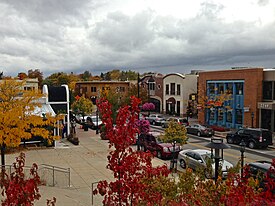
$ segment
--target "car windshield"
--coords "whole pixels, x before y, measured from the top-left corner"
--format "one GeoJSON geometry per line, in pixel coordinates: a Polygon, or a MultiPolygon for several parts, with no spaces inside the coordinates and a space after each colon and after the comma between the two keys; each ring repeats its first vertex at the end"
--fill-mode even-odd
{"type": "Polygon", "coordinates": [[[212,156],[211,158],[211,153],[207,153],[202,155],[201,155],[205,162],[211,161],[209,162],[213,163],[214,162],[214,158],[212,156]]]}

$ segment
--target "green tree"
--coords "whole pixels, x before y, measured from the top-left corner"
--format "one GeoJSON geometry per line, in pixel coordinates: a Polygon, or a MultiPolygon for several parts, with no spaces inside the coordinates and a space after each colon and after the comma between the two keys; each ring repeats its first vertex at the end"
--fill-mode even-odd
{"type": "Polygon", "coordinates": [[[93,107],[92,101],[88,99],[83,96],[82,96],[72,104],[71,107],[74,113],[75,112],[76,114],[80,114],[84,117],[85,114],[89,114],[92,113],[93,107]]]}
{"type": "Polygon", "coordinates": [[[186,126],[181,125],[174,121],[170,121],[167,128],[166,128],[163,136],[161,137],[164,142],[168,142],[173,143],[175,140],[178,143],[182,144],[186,144],[188,139],[187,135],[187,131],[185,127],[186,126]]]}

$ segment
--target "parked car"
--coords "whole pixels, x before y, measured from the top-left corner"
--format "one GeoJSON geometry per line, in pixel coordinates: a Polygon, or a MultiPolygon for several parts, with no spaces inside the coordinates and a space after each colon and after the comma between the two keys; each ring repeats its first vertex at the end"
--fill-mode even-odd
{"type": "MultiPolygon", "coordinates": [[[[197,149],[193,150],[189,149],[187,150],[183,150],[179,152],[178,158],[179,164],[181,168],[185,169],[188,167],[193,169],[194,170],[198,170],[196,169],[201,168],[205,169],[205,174],[207,178],[212,178],[216,175],[214,174],[215,168],[215,161],[212,154],[211,155],[211,151],[202,149],[197,149]],[[208,163],[211,164],[212,170],[209,175],[209,171],[207,169],[207,167],[208,163]]],[[[220,161],[220,165],[222,165],[222,176],[223,178],[227,177],[229,167],[230,169],[234,165],[224,159],[220,161]]]]}
{"type": "Polygon", "coordinates": [[[147,134],[141,134],[138,141],[139,141],[139,143],[141,150],[146,151],[148,150],[152,152],[155,152],[157,157],[161,159],[165,159],[173,157],[173,155],[175,155],[174,157],[177,157],[180,150],[181,151],[182,149],[180,144],[175,144],[175,146],[171,143],[165,143],[161,141],[160,137],[162,133],[158,132],[150,132],[147,134]]]}
{"type": "Polygon", "coordinates": [[[214,134],[214,130],[208,126],[206,125],[196,124],[192,124],[194,125],[190,125],[186,127],[188,135],[189,134],[193,134],[199,136],[207,136],[212,137],[214,134]]]}
{"type": "Polygon", "coordinates": [[[246,146],[247,146],[252,149],[255,148],[267,148],[268,146],[273,144],[272,141],[272,132],[266,129],[258,128],[241,128],[234,132],[227,134],[226,139],[227,139],[227,143],[232,144],[240,144],[242,140],[245,142],[246,146]]]}
{"type": "Polygon", "coordinates": [[[99,129],[102,125],[103,124],[101,119],[99,117],[95,116],[89,116],[86,118],[86,122],[91,129],[97,129],[97,126],[99,129]]]}
{"type": "MultiPolygon", "coordinates": [[[[248,164],[249,168],[249,173],[254,179],[258,179],[259,181],[259,186],[260,188],[264,188],[265,187],[265,183],[264,179],[267,177],[274,179],[275,182],[275,177],[274,173],[268,173],[269,170],[272,165],[272,163],[268,161],[257,161],[248,164]]],[[[273,189],[273,193],[275,193],[275,189],[273,189]]]]}
{"type": "Polygon", "coordinates": [[[161,125],[163,128],[167,128],[169,124],[170,121],[174,121],[177,122],[182,125],[186,126],[190,125],[189,124],[188,120],[184,118],[170,117],[169,118],[161,122],[161,125]]]}
{"type": "Polygon", "coordinates": [[[149,124],[157,125],[161,125],[162,121],[166,120],[165,119],[162,115],[158,114],[151,114],[147,117],[145,118],[151,123],[149,124]]]}

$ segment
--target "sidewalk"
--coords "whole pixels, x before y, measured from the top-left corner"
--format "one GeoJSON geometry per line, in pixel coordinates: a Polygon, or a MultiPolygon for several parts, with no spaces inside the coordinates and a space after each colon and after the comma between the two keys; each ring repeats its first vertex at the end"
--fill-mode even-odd
{"type": "MultiPolygon", "coordinates": [[[[77,136],[80,141],[80,145],[74,145],[66,140],[58,140],[56,148],[34,148],[23,151],[26,155],[26,166],[31,166],[33,162],[39,165],[46,164],[66,168],[70,168],[71,174],[71,187],[67,188],[63,188],[46,186],[39,186],[41,196],[40,200],[35,202],[35,206],[45,206],[47,200],[56,197],[57,201],[56,206],[91,206],[92,202],[91,187],[93,182],[97,182],[100,180],[105,180],[110,181],[112,177],[111,171],[106,169],[107,161],[107,155],[110,150],[108,146],[108,141],[100,139],[99,134],[96,134],[94,130],[85,131],[77,126],[76,130],[77,136]]],[[[6,154],[6,164],[12,164],[18,155],[19,154],[6,154]]],[[[94,206],[101,206],[102,198],[98,195],[94,197],[94,206]]],[[[153,161],[153,165],[158,165],[162,162],[156,158],[153,161]]]]}
{"type": "MultiPolygon", "coordinates": [[[[32,163],[43,164],[47,164],[66,168],[70,168],[71,174],[71,188],[63,188],[43,186],[39,187],[42,195],[41,199],[34,204],[46,206],[46,199],[52,199],[52,197],[56,197],[57,201],[56,205],[68,205],[72,206],[77,205],[91,205],[91,184],[100,180],[111,180],[111,173],[106,168],[107,160],[108,142],[106,141],[100,140],[99,135],[95,135],[95,131],[90,130],[84,132],[84,130],[78,127],[76,130],[80,143],[77,147],[66,140],[57,141],[57,148],[31,149],[25,152],[26,156],[26,165],[30,166],[32,163]]],[[[6,155],[6,160],[7,164],[11,164],[17,154],[6,155]]],[[[98,202],[94,205],[100,205],[98,202]]]]}

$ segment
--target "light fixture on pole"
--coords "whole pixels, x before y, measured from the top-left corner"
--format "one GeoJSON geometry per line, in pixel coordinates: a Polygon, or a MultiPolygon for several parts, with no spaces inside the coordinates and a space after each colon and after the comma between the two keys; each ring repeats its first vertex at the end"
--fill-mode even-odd
{"type": "Polygon", "coordinates": [[[229,146],[228,145],[223,143],[223,139],[217,138],[212,138],[210,143],[207,144],[206,147],[211,148],[211,153],[213,148],[214,149],[215,169],[215,182],[217,182],[218,176],[219,163],[220,159],[223,159],[223,149],[227,149],[231,147],[229,146]]]}
{"type": "Polygon", "coordinates": [[[242,138],[241,144],[240,142],[239,146],[240,145],[241,159],[241,177],[243,177],[243,173],[244,161],[244,155],[246,144],[242,138]]]}

